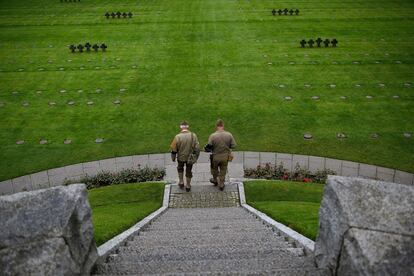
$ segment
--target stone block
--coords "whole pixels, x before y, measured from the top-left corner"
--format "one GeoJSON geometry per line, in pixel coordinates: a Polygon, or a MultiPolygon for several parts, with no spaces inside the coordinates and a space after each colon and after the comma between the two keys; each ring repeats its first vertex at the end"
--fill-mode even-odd
{"type": "Polygon", "coordinates": [[[395,170],[393,169],[385,168],[381,167],[377,167],[377,175],[376,177],[378,180],[390,182],[394,182],[394,178],[395,170]]]}
{"type": "Polygon", "coordinates": [[[48,170],[47,173],[49,177],[49,183],[51,187],[54,186],[59,186],[64,184],[65,180],[67,180],[66,172],[65,171],[64,167],[60,167],[62,168],[57,168],[48,170]]]}
{"type": "Polygon", "coordinates": [[[49,181],[49,177],[47,173],[47,171],[42,171],[37,173],[31,174],[31,177],[33,190],[48,188],[50,187],[49,181]]]}
{"type": "Polygon", "coordinates": [[[88,201],[86,185],[78,184],[68,186],[56,187],[30,192],[21,193],[0,197],[0,275],[89,275],[98,257],[93,235],[92,214],[88,201]]]}
{"type": "Polygon", "coordinates": [[[116,167],[118,172],[123,170],[126,169],[130,169],[134,168],[133,159],[132,161],[132,156],[126,156],[122,157],[116,157],[115,159],[116,167]]]}
{"type": "Polygon", "coordinates": [[[277,165],[278,165],[282,164],[284,168],[288,170],[288,171],[292,171],[294,167],[294,165],[292,161],[293,156],[291,155],[293,154],[277,153],[276,155],[276,159],[277,165]]]}
{"type": "Polygon", "coordinates": [[[99,164],[101,171],[114,172],[116,172],[117,171],[116,166],[116,160],[115,158],[111,158],[109,159],[99,160],[99,164]]]}
{"type": "Polygon", "coordinates": [[[260,159],[260,165],[265,165],[269,163],[271,165],[275,165],[276,163],[276,154],[271,152],[261,152],[259,153],[260,159]]]}
{"type": "Polygon", "coordinates": [[[260,163],[260,156],[259,152],[244,152],[244,168],[247,169],[255,169],[260,163]]]}
{"type": "Polygon", "coordinates": [[[171,165],[175,164],[174,163],[171,158],[171,153],[164,153],[165,166],[171,165]]]}
{"type": "Polygon", "coordinates": [[[355,228],[351,228],[345,235],[339,263],[338,271],[337,275],[412,275],[414,256],[414,238],[407,236],[355,228]]]}
{"type": "Polygon", "coordinates": [[[228,166],[228,178],[243,178],[244,176],[244,171],[243,164],[239,163],[236,163],[230,162],[228,166]]]}
{"type": "Polygon", "coordinates": [[[359,177],[363,177],[368,178],[375,179],[377,174],[377,167],[373,165],[365,164],[360,163],[359,166],[359,177]]]}
{"type": "Polygon", "coordinates": [[[394,182],[397,183],[411,185],[413,185],[413,174],[402,171],[396,170],[395,173],[394,182]]]}
{"type": "Polygon", "coordinates": [[[243,164],[244,162],[244,152],[242,151],[235,151],[231,154],[233,154],[234,158],[232,162],[235,163],[243,164]]]}
{"type": "Polygon", "coordinates": [[[359,167],[359,163],[348,161],[342,161],[342,171],[341,175],[343,176],[352,177],[357,177],[358,175],[359,167]]]}
{"type": "Polygon", "coordinates": [[[90,176],[94,176],[98,174],[101,171],[99,161],[93,161],[91,162],[87,162],[82,164],[83,168],[84,174],[90,176]]]}
{"type": "Polygon", "coordinates": [[[164,168],[165,166],[165,158],[164,154],[150,154],[149,157],[149,164],[148,164],[150,168],[164,168]]]}
{"type": "Polygon", "coordinates": [[[13,189],[12,182],[11,180],[8,180],[0,182],[0,195],[6,195],[11,194],[13,193],[13,189]]]}
{"type": "Polygon", "coordinates": [[[334,171],[337,175],[341,175],[342,173],[342,160],[333,159],[329,158],[326,158],[325,161],[325,169],[328,169],[334,171]]]}
{"type": "Polygon", "coordinates": [[[311,156],[309,156],[309,171],[313,173],[314,173],[319,170],[319,171],[324,170],[325,166],[325,158],[321,157],[311,156]]]}
{"type": "Polygon", "coordinates": [[[136,167],[140,166],[142,168],[147,167],[149,164],[149,159],[148,155],[134,155],[133,157],[132,155],[133,166],[136,167]]]}
{"type": "Polygon", "coordinates": [[[292,159],[292,163],[293,169],[292,167],[293,171],[297,165],[299,165],[301,169],[308,169],[309,167],[309,157],[305,155],[293,155],[292,159]]]}
{"type": "Polygon", "coordinates": [[[75,180],[78,181],[83,177],[84,177],[83,167],[82,163],[78,163],[80,164],[75,164],[64,167],[66,176],[69,179],[73,181],[75,180]]]}
{"type": "MultiPolygon", "coordinates": [[[[414,186],[405,185],[360,178],[351,178],[339,176],[329,176],[324,190],[324,194],[319,214],[319,232],[315,246],[315,256],[318,267],[328,269],[332,272],[337,271],[341,254],[344,250],[342,242],[348,231],[354,228],[363,229],[374,232],[391,233],[397,235],[412,236],[414,232],[414,215],[412,211],[414,204],[414,186]]],[[[370,248],[375,246],[368,239],[360,242],[364,252],[360,259],[370,260],[360,265],[367,267],[376,262],[375,258],[369,255],[370,248]]],[[[405,254],[394,247],[389,255],[382,256],[381,262],[388,263],[396,256],[401,256],[405,254]]],[[[392,246],[392,240],[390,244],[381,243],[377,246],[392,246]]],[[[349,272],[340,275],[355,275],[349,272]]]]}
{"type": "Polygon", "coordinates": [[[33,190],[32,183],[30,176],[31,175],[28,175],[24,176],[12,179],[13,191],[15,193],[21,192],[24,191],[31,191],[33,190]]]}

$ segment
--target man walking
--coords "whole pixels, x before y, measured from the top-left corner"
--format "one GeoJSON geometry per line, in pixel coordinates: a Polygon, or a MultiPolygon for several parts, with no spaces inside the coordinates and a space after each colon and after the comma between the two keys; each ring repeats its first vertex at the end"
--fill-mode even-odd
{"type": "Polygon", "coordinates": [[[210,181],[216,186],[218,185],[221,191],[225,190],[224,189],[225,184],[225,177],[227,172],[228,162],[232,160],[233,157],[231,153],[236,146],[235,140],[232,134],[224,130],[224,124],[223,120],[219,119],[216,123],[216,132],[210,135],[208,143],[205,147],[205,151],[212,152],[211,167],[211,173],[213,177],[210,181]]]}
{"type": "Polygon", "coordinates": [[[186,121],[182,121],[180,125],[181,132],[175,136],[171,144],[171,155],[173,163],[177,160],[178,164],[177,168],[179,179],[179,186],[181,189],[185,186],[188,193],[191,189],[192,168],[198,157],[199,149],[199,144],[197,136],[193,133],[188,130],[189,125],[186,121]],[[184,166],[185,168],[186,183],[184,186],[184,166]]]}

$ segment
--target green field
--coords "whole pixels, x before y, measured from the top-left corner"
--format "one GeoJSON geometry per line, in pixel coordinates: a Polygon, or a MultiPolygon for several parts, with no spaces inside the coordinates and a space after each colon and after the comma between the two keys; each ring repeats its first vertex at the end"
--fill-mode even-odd
{"type": "Polygon", "coordinates": [[[223,118],[237,140],[240,150],[288,152],[324,156],[364,162],[414,172],[414,138],[404,138],[403,132],[414,132],[414,1],[365,0],[353,1],[181,0],[100,0],[83,0],[73,3],[56,0],[0,0],[0,180],[59,166],[109,157],[147,153],[166,152],[180,120],[187,119],[204,145],[218,117],[223,118]],[[109,47],[106,53],[69,53],[68,44],[105,42],[109,47]],[[338,48],[301,49],[298,42],[302,39],[319,38],[339,39],[338,48]],[[299,8],[300,16],[271,16],[271,8],[299,8]],[[118,11],[135,13],[132,19],[105,19],[104,12],[118,11]],[[336,132],[345,132],[349,138],[341,140],[336,139],[336,132]],[[314,140],[305,141],[302,135],[307,132],[313,133],[314,140]],[[105,138],[104,144],[95,144],[94,139],[105,138]],[[70,145],[62,144],[65,138],[73,140],[70,145]],[[46,145],[39,145],[39,139],[49,140],[46,145]],[[372,133],[379,133],[379,139],[371,139],[372,133]],[[24,145],[16,145],[16,140],[25,140],[24,145]],[[320,101],[311,100],[311,96],[320,96],[320,101]],[[292,101],[284,101],[285,96],[293,97],[292,101]],[[51,101],[57,102],[54,107],[48,106],[51,101]],[[112,104],[120,99],[121,105],[112,104]]]}
{"type": "Polygon", "coordinates": [[[100,245],[113,237],[129,228],[156,210],[161,207],[164,189],[164,183],[135,183],[133,184],[122,184],[92,189],[88,191],[88,195],[93,214],[94,236],[97,245],[100,245]]]}
{"type": "Polygon", "coordinates": [[[250,181],[244,183],[247,203],[259,210],[265,213],[277,221],[297,231],[311,239],[315,240],[318,232],[319,222],[318,218],[320,205],[322,199],[324,186],[323,184],[282,181],[250,181]]]}

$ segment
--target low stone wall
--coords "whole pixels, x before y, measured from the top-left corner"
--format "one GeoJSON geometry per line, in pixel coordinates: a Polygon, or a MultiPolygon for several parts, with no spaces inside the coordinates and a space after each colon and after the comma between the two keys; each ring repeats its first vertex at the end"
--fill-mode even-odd
{"type": "MultiPolygon", "coordinates": [[[[284,167],[289,170],[293,170],[296,164],[311,171],[321,170],[326,168],[334,171],[339,175],[353,177],[363,177],[404,184],[413,185],[414,177],[412,173],[361,163],[322,157],[282,153],[264,152],[241,152],[235,152],[235,158],[229,167],[229,177],[234,178],[243,178],[243,169],[256,167],[257,165],[266,163],[277,164],[283,163],[284,167]]],[[[72,180],[76,181],[86,174],[92,176],[103,170],[114,172],[127,168],[137,167],[139,165],[153,167],[166,168],[167,174],[166,180],[176,179],[176,164],[172,162],[169,153],[126,156],[76,164],[44,171],[0,182],[0,195],[16,193],[17,192],[41,189],[61,185],[67,180],[72,180]]],[[[209,163],[209,155],[205,153],[201,153],[200,158],[193,170],[196,172],[194,181],[206,181],[210,178],[209,163]]]]}
{"type": "Polygon", "coordinates": [[[414,270],[414,186],[357,178],[352,178],[336,176],[329,176],[324,190],[324,194],[319,214],[319,232],[315,245],[315,259],[319,268],[328,269],[332,275],[411,275],[414,270]]]}
{"type": "Polygon", "coordinates": [[[86,186],[82,184],[75,184],[65,187],[55,187],[38,191],[20,193],[12,195],[0,197],[0,275],[89,275],[92,268],[98,257],[93,235],[92,212],[88,200],[86,186]]]}

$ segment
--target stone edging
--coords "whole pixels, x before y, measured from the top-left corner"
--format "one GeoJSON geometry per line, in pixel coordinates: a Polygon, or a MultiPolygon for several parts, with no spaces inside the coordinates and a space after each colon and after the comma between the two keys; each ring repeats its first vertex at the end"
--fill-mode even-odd
{"type": "Polygon", "coordinates": [[[255,216],[260,219],[265,223],[276,229],[283,235],[303,246],[305,251],[308,253],[314,253],[314,248],[315,242],[297,232],[286,226],[274,220],[265,214],[257,210],[246,203],[244,190],[244,186],[242,182],[234,182],[238,184],[240,201],[242,207],[255,216]]]}
{"type": "MultiPolygon", "coordinates": [[[[243,169],[253,168],[267,163],[274,164],[283,164],[286,169],[293,170],[296,164],[313,172],[317,170],[330,169],[336,172],[337,175],[352,177],[359,177],[375,179],[390,182],[412,185],[414,184],[414,174],[398,170],[367,164],[348,161],[315,156],[302,155],[270,152],[258,152],[240,151],[234,153],[235,158],[229,167],[229,178],[243,178],[243,169]]],[[[176,164],[172,162],[169,153],[162,153],[158,154],[154,154],[127,156],[94,161],[76,164],[44,171],[7,180],[0,182],[0,195],[10,194],[25,191],[47,188],[64,184],[65,180],[78,181],[85,175],[93,176],[103,170],[112,172],[116,172],[124,169],[137,167],[138,165],[151,167],[166,168],[167,173],[176,171],[176,164]]],[[[198,163],[195,166],[201,167],[209,162],[208,153],[201,153],[198,163]]],[[[209,166],[206,166],[205,177],[208,182],[209,174],[209,166]]]]}
{"type": "Polygon", "coordinates": [[[149,215],[127,230],[116,236],[110,240],[98,247],[98,254],[101,261],[105,260],[111,252],[115,250],[125,242],[132,236],[138,232],[151,222],[156,218],[160,216],[168,207],[169,199],[170,195],[171,185],[165,185],[165,187],[162,207],[155,211],[149,215]]]}

